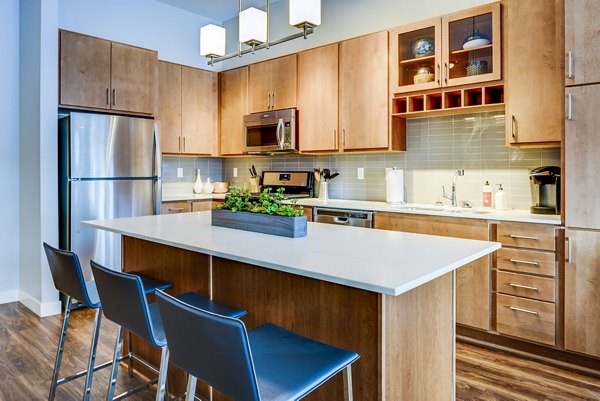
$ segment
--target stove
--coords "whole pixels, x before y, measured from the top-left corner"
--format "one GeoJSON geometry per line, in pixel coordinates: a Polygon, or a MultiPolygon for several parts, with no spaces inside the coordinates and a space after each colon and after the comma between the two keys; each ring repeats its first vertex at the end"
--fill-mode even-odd
{"type": "Polygon", "coordinates": [[[263,171],[262,176],[263,189],[271,187],[273,192],[280,188],[285,188],[284,194],[286,199],[303,198],[313,197],[313,192],[314,188],[313,184],[314,180],[314,176],[312,171],[263,171]]]}

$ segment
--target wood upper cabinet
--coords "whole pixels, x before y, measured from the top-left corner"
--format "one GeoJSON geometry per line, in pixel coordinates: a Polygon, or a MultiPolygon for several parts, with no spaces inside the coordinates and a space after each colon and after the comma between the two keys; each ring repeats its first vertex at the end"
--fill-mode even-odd
{"type": "Polygon", "coordinates": [[[594,356],[600,357],[600,303],[597,298],[600,293],[600,232],[566,229],[566,237],[569,243],[567,247],[567,262],[565,266],[564,300],[565,306],[564,327],[565,325],[564,340],[566,349],[594,356]]]}
{"type": "Polygon", "coordinates": [[[565,169],[563,173],[565,189],[565,226],[573,228],[579,228],[600,229],[600,209],[598,201],[600,194],[598,187],[598,172],[600,168],[600,162],[598,156],[600,152],[600,137],[597,132],[600,125],[600,84],[565,88],[569,105],[565,127],[565,153],[564,157],[565,169]]]}
{"type": "Polygon", "coordinates": [[[596,83],[600,83],[600,42],[598,39],[600,36],[600,3],[596,0],[564,0],[565,6],[565,27],[566,67],[565,82],[566,86],[596,83]]]}
{"type": "Polygon", "coordinates": [[[67,31],[60,31],[60,80],[59,103],[62,106],[109,110],[151,115],[155,114],[155,102],[157,95],[157,52],[113,42],[67,31]]]}
{"type": "Polygon", "coordinates": [[[60,75],[59,104],[66,106],[75,106],[98,109],[110,109],[111,51],[111,42],[89,36],[66,31],[60,31],[60,75]]]}
{"type": "Polygon", "coordinates": [[[157,118],[160,123],[161,141],[161,152],[166,153],[173,154],[181,152],[181,143],[182,139],[181,134],[182,99],[181,94],[182,89],[181,80],[181,65],[159,61],[159,82],[158,113],[157,118]]]}
{"type": "Polygon", "coordinates": [[[216,141],[218,122],[217,123],[218,107],[217,78],[217,73],[200,69],[182,66],[182,123],[183,153],[190,154],[196,154],[211,155],[216,153],[215,145],[216,141]]]}
{"type": "Polygon", "coordinates": [[[159,84],[158,119],[161,125],[161,152],[169,154],[211,155],[216,153],[215,148],[217,132],[217,106],[217,74],[212,72],[165,62],[160,62],[159,71],[159,84]]]}
{"type": "Polygon", "coordinates": [[[291,55],[250,65],[249,68],[249,112],[251,113],[271,110],[292,108],[296,107],[297,77],[297,54],[291,55]]]}
{"type": "Polygon", "coordinates": [[[340,114],[342,137],[341,147],[345,150],[389,149],[388,112],[388,31],[384,31],[340,42],[340,77],[339,81],[340,89],[340,114]]]}
{"type": "Polygon", "coordinates": [[[506,126],[506,145],[552,144],[560,147],[564,123],[563,50],[564,45],[563,0],[540,1],[536,0],[505,0],[503,9],[504,17],[504,63],[506,126]]]}
{"type": "Polygon", "coordinates": [[[155,101],[157,90],[157,52],[149,50],[117,43],[113,42],[111,52],[111,66],[112,110],[126,111],[145,114],[154,114],[155,108],[155,101]]]}
{"type": "Polygon", "coordinates": [[[338,43],[329,45],[301,52],[298,56],[298,97],[300,144],[300,151],[306,152],[329,151],[336,151],[338,147],[338,43]]]}
{"type": "Polygon", "coordinates": [[[242,155],[244,150],[244,137],[243,116],[248,113],[248,66],[219,73],[220,131],[220,155],[242,155]]]}
{"type": "Polygon", "coordinates": [[[496,2],[444,16],[442,20],[442,48],[443,54],[442,63],[442,86],[455,86],[497,80],[501,79],[502,57],[501,2],[496,2]],[[490,41],[486,44],[480,43],[468,44],[468,37],[479,34],[485,36],[490,41]]]}
{"type": "MultiPolygon", "coordinates": [[[[490,330],[490,307],[491,299],[490,276],[490,265],[488,257],[483,257],[456,270],[456,319],[458,323],[486,330],[490,330]]],[[[460,238],[482,240],[488,240],[489,236],[488,222],[484,220],[449,218],[429,216],[403,215],[395,213],[375,213],[374,228],[381,229],[460,238]]]]}

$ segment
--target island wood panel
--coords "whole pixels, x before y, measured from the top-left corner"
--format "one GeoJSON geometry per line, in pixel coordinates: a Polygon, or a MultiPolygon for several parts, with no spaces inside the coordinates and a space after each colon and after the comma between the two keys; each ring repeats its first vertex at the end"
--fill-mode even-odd
{"type": "MultiPolygon", "coordinates": [[[[167,291],[172,295],[177,295],[189,292],[195,292],[205,296],[209,296],[209,285],[210,281],[209,266],[209,259],[208,255],[130,237],[123,235],[122,244],[122,270],[126,272],[136,271],[160,280],[172,283],[173,287],[167,291]]],[[[133,335],[133,351],[158,367],[160,363],[160,349],[133,335]]],[[[177,394],[183,394],[185,390],[185,374],[171,363],[169,366],[168,375],[169,390],[177,394]]],[[[208,386],[198,382],[197,395],[208,398],[209,391],[208,386]]],[[[134,368],[150,378],[156,376],[140,365],[134,362],[134,368]]],[[[154,296],[150,296],[150,301],[154,302],[154,296]]]]}
{"type": "MultiPolygon", "coordinates": [[[[213,261],[213,296],[216,301],[245,308],[249,313],[244,319],[248,331],[265,323],[274,323],[299,334],[323,342],[354,351],[360,354],[360,359],[352,365],[354,399],[364,401],[381,400],[378,390],[380,384],[379,379],[381,295],[376,293],[282,272],[215,257],[213,261]]],[[[343,401],[343,376],[339,374],[306,397],[304,400],[343,401]]],[[[397,372],[412,370],[410,366],[398,366],[397,372]]],[[[212,400],[230,400],[220,394],[212,400]]]]}
{"type": "MultiPolygon", "coordinates": [[[[491,302],[490,295],[490,268],[489,257],[486,256],[457,269],[456,298],[456,322],[486,330],[490,329],[491,302]]],[[[374,228],[388,230],[479,240],[488,240],[489,234],[488,224],[486,220],[443,217],[389,213],[375,213],[374,228]]]]}
{"type": "Polygon", "coordinates": [[[111,106],[112,110],[127,111],[153,115],[156,108],[155,100],[158,94],[158,59],[156,51],[149,50],[113,42],[111,46],[111,77],[112,95],[111,106]]]}
{"type": "Polygon", "coordinates": [[[222,72],[219,74],[220,130],[220,151],[221,155],[241,155],[244,151],[244,133],[243,116],[248,114],[248,66],[236,69],[222,72]]]}
{"type": "Polygon", "coordinates": [[[110,109],[111,59],[111,42],[85,35],[60,30],[60,65],[59,104],[67,106],[77,106],[101,109],[110,109]]]}
{"type": "Polygon", "coordinates": [[[600,3],[596,0],[565,0],[565,42],[566,52],[572,52],[572,78],[568,78],[568,63],[564,80],[566,85],[577,85],[595,83],[600,83],[600,42],[598,38],[600,34],[600,3]]]}
{"type": "Polygon", "coordinates": [[[382,353],[385,369],[385,400],[413,400],[444,401],[453,400],[455,391],[453,376],[447,372],[454,372],[455,344],[454,305],[454,282],[453,273],[449,273],[399,296],[384,296],[383,305],[383,321],[384,341],[382,353]]]}
{"type": "Polygon", "coordinates": [[[161,143],[160,144],[162,153],[176,154],[181,152],[182,116],[182,70],[180,65],[162,61],[159,61],[159,72],[158,76],[159,80],[158,117],[160,124],[161,143]]]}

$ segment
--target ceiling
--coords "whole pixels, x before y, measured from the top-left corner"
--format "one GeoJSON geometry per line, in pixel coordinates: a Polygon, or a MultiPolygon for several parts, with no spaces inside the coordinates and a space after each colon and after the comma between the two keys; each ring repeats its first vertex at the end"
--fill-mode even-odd
{"type": "MultiPolygon", "coordinates": [[[[210,19],[221,22],[228,20],[237,16],[238,10],[238,0],[157,0],[163,3],[191,12],[210,19]]],[[[253,7],[266,8],[266,0],[242,0],[243,8],[253,7]]],[[[271,0],[272,4],[279,0],[271,0]]]]}

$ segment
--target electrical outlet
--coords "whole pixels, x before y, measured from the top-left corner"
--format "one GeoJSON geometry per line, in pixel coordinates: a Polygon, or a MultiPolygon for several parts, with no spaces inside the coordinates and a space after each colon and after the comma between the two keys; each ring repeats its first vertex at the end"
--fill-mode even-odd
{"type": "Polygon", "coordinates": [[[236,177],[238,177],[238,168],[233,168],[233,175],[234,179],[236,177]]]}
{"type": "Polygon", "coordinates": [[[177,168],[177,178],[182,178],[183,176],[183,168],[177,168]]]}
{"type": "Polygon", "coordinates": [[[363,167],[359,167],[358,169],[357,167],[357,179],[360,180],[364,180],[364,169],[363,167]]]}

